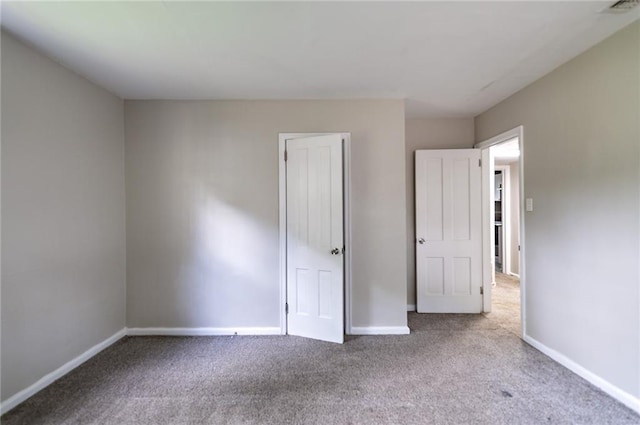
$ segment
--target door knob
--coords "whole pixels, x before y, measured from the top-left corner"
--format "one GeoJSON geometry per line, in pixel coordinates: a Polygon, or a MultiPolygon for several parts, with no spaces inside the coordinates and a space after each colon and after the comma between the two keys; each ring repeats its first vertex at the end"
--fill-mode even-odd
{"type": "Polygon", "coordinates": [[[418,239],[419,244],[423,244],[425,243],[425,239],[423,238],[419,238],[419,241],[418,239]]]}
{"type": "Polygon", "coordinates": [[[332,255],[339,255],[340,251],[340,249],[339,248],[335,248],[330,251],[332,255]]]}

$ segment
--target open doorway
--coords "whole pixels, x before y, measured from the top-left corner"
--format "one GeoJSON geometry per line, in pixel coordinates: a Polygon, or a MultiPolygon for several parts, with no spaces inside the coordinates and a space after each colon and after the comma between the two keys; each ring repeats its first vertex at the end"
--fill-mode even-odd
{"type": "Polygon", "coordinates": [[[483,160],[489,165],[485,170],[483,186],[484,221],[484,281],[485,285],[484,314],[491,320],[521,337],[524,326],[523,295],[521,278],[523,274],[522,253],[522,216],[521,212],[522,164],[521,146],[522,142],[522,128],[519,127],[475,146],[483,150],[483,160]]]}
{"type": "Polygon", "coordinates": [[[519,220],[520,214],[519,197],[519,169],[520,153],[518,136],[490,147],[494,168],[494,189],[491,194],[494,207],[493,224],[493,248],[494,260],[491,302],[492,309],[489,315],[504,327],[521,336],[520,288],[519,265],[519,249],[520,243],[519,220]]]}

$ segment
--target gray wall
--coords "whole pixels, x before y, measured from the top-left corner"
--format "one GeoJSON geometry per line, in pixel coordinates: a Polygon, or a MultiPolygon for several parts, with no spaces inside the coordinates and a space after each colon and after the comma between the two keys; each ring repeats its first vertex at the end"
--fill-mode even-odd
{"type": "Polygon", "coordinates": [[[2,147],[1,155],[2,251],[1,351],[2,363],[1,397],[3,401],[125,327],[125,216],[123,104],[121,100],[57,64],[2,32],[2,120],[1,125],[2,147]]]}
{"type": "Polygon", "coordinates": [[[408,119],[405,124],[405,135],[406,177],[405,181],[406,197],[407,236],[406,240],[407,258],[407,304],[416,305],[415,243],[415,200],[414,177],[415,168],[414,157],[415,151],[421,149],[441,149],[472,148],[474,144],[474,123],[473,118],[433,118],[431,119],[408,119]]]}
{"type": "Polygon", "coordinates": [[[373,101],[125,101],[126,148],[128,279],[127,313],[129,327],[279,327],[278,226],[278,133],[283,132],[352,132],[352,144],[353,326],[406,326],[406,245],[404,125],[404,106],[402,101],[373,101]]]}
{"type": "Polygon", "coordinates": [[[518,274],[520,273],[519,260],[519,253],[518,246],[520,243],[519,231],[520,233],[520,218],[519,216],[520,210],[519,165],[517,161],[510,164],[510,190],[510,207],[511,251],[510,255],[511,263],[510,268],[512,273],[518,274]]]}
{"type": "Polygon", "coordinates": [[[639,241],[640,159],[640,23],[636,22],[476,118],[476,140],[481,141],[521,124],[524,128],[524,173],[525,195],[534,199],[534,211],[525,213],[525,235],[527,334],[632,395],[640,397],[640,311],[639,241]]]}

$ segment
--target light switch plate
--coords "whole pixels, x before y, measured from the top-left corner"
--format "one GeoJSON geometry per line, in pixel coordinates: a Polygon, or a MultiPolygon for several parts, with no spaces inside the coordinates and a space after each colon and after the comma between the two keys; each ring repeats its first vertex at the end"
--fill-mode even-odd
{"type": "Polygon", "coordinates": [[[526,198],[525,203],[525,209],[528,213],[529,212],[533,211],[533,199],[531,198],[526,198]]]}

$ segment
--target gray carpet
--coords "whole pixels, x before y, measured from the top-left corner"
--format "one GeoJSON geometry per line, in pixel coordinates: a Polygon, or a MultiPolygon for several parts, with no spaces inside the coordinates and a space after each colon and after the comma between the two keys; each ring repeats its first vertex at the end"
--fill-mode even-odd
{"type": "Polygon", "coordinates": [[[409,317],[412,334],[407,336],[372,336],[350,337],[343,346],[295,337],[130,337],[123,339],[4,416],[1,423],[8,425],[21,424],[493,424],[640,424],[640,417],[572,373],[521,341],[517,336],[484,315],[422,315],[411,313],[409,317]]]}
{"type": "Polygon", "coordinates": [[[520,286],[519,279],[515,277],[501,273],[496,272],[496,285],[492,289],[492,309],[491,313],[485,313],[485,316],[499,324],[516,335],[521,336],[520,286]]]}

